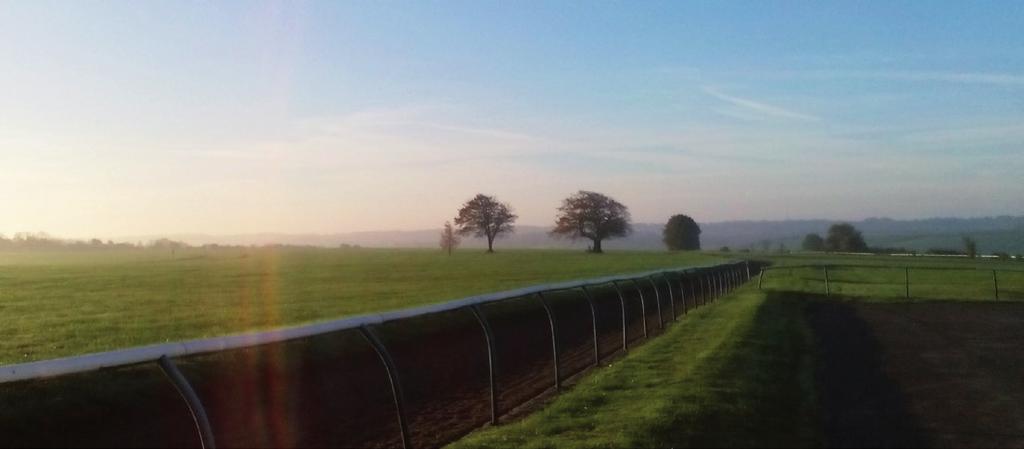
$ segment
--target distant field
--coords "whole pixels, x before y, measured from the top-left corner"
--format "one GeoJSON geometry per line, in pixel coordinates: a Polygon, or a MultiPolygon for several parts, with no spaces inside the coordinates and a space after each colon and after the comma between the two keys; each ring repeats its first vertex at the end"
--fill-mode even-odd
{"type": "Polygon", "coordinates": [[[409,307],[541,283],[704,263],[724,258],[700,253],[620,252],[592,255],[576,251],[508,250],[489,255],[476,250],[459,251],[452,258],[435,250],[329,249],[189,249],[175,253],[150,250],[0,252],[0,364],[17,363],[132,346],[235,333],[331,319],[351,315],[409,307]]]}
{"type": "Polygon", "coordinates": [[[796,268],[802,265],[837,265],[829,270],[830,290],[832,295],[854,297],[870,301],[906,300],[908,277],[910,286],[910,300],[995,300],[994,269],[999,286],[999,300],[1024,300],[1024,262],[1013,260],[973,259],[950,257],[860,256],[807,255],[769,256],[777,268],[768,271],[762,284],[766,290],[803,292],[816,294],[825,292],[824,271],[819,268],[796,268]],[[785,266],[795,266],[791,270],[785,266]]]}

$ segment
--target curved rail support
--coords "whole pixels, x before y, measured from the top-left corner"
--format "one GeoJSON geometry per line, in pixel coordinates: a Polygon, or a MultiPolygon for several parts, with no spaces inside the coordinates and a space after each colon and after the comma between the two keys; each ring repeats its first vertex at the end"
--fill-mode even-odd
{"type": "Polygon", "coordinates": [[[548,302],[544,297],[542,292],[538,292],[537,295],[548,317],[552,340],[552,345],[554,380],[554,386],[556,391],[560,390],[561,381],[560,377],[559,360],[558,335],[555,315],[548,302]]]}
{"type": "Polygon", "coordinates": [[[594,365],[598,366],[600,363],[599,340],[597,324],[596,310],[591,293],[588,291],[586,285],[580,288],[588,304],[591,313],[592,329],[594,360],[594,365]]]}
{"type": "Polygon", "coordinates": [[[391,386],[394,402],[396,409],[397,419],[400,430],[403,448],[408,449],[411,447],[409,438],[408,423],[405,413],[404,404],[404,397],[398,372],[393,360],[383,343],[372,329],[364,325],[359,327],[359,332],[375,351],[385,368],[391,386]]]}
{"type": "Polygon", "coordinates": [[[662,277],[666,284],[669,295],[670,307],[670,313],[673,321],[675,321],[677,317],[674,296],[674,291],[672,287],[672,283],[669,277],[669,273],[662,273],[662,277]]]}
{"type": "Polygon", "coordinates": [[[165,355],[159,358],[157,362],[160,368],[184,400],[196,426],[197,433],[200,439],[201,447],[205,449],[215,449],[216,447],[212,428],[205,410],[198,396],[188,381],[173,362],[165,355]]]}
{"type": "Polygon", "coordinates": [[[478,305],[474,305],[469,308],[480,325],[484,334],[487,346],[489,377],[490,400],[491,406],[491,423],[497,425],[499,415],[497,397],[496,370],[496,352],[494,335],[491,326],[478,305]]]}
{"type": "Polygon", "coordinates": [[[626,302],[623,294],[617,283],[613,281],[612,284],[619,298],[621,307],[622,329],[622,349],[624,353],[628,351],[628,326],[626,302]]]}
{"type": "Polygon", "coordinates": [[[648,337],[648,328],[646,310],[646,302],[640,286],[638,282],[634,278],[629,281],[631,281],[636,288],[640,300],[641,306],[641,310],[643,329],[643,334],[645,341],[648,337]]]}
{"type": "Polygon", "coordinates": [[[664,319],[663,319],[661,302],[657,284],[654,282],[653,277],[647,277],[648,282],[651,284],[655,294],[655,298],[657,307],[659,329],[664,329],[664,319]]]}

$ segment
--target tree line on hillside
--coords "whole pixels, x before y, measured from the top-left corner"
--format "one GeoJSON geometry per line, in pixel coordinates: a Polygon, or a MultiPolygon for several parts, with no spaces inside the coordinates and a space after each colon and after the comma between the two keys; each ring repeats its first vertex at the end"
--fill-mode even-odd
{"type": "Polygon", "coordinates": [[[837,223],[829,227],[826,237],[822,238],[819,234],[815,233],[806,234],[801,246],[803,250],[810,251],[845,252],[861,253],[870,252],[867,244],[863,237],[862,233],[853,226],[847,223],[837,223]]]}
{"type": "MultiPolygon", "coordinates": [[[[581,190],[564,199],[556,211],[555,223],[549,234],[555,237],[571,239],[586,239],[591,241],[588,251],[594,253],[602,253],[604,240],[627,236],[632,232],[631,217],[627,207],[609,196],[597,192],[581,190]]],[[[518,217],[507,203],[501,202],[491,195],[478,194],[460,206],[454,221],[445,222],[440,238],[440,247],[450,255],[460,243],[460,237],[469,236],[487,239],[487,253],[494,253],[494,242],[503,235],[514,232],[514,223],[518,217]]],[[[679,214],[670,218],[663,231],[663,240],[669,250],[700,250],[700,228],[691,217],[679,214]]]]}
{"type": "MultiPolygon", "coordinates": [[[[874,248],[868,246],[860,230],[848,223],[838,223],[830,226],[825,238],[816,233],[810,233],[805,236],[802,242],[801,248],[806,251],[827,252],[842,252],[888,254],[898,253],[905,254],[916,254],[916,251],[910,251],[904,248],[874,248]]],[[[965,234],[962,238],[963,250],[944,248],[932,248],[926,251],[925,254],[938,255],[953,255],[974,258],[978,256],[978,248],[976,240],[965,234]]],[[[1007,259],[1011,256],[1003,251],[992,254],[998,257],[1007,259]]],[[[1019,254],[1017,259],[1024,259],[1019,254]]]]}

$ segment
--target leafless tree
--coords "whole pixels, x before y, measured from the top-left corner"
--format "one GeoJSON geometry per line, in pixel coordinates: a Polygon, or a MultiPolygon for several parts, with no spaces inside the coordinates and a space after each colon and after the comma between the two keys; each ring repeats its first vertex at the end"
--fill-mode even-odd
{"type": "Polygon", "coordinates": [[[628,209],[624,205],[605,195],[595,192],[581,190],[565,199],[562,206],[558,208],[555,227],[551,232],[552,235],[567,237],[572,239],[585,238],[592,240],[591,252],[602,253],[602,241],[610,238],[627,236],[632,230],[628,209]]]}
{"type": "Polygon", "coordinates": [[[962,236],[962,240],[964,247],[964,251],[967,256],[972,259],[977,257],[977,245],[976,241],[972,238],[966,235],[962,236]]]}
{"type": "Polygon", "coordinates": [[[459,246],[460,242],[460,238],[459,238],[450,222],[445,222],[440,239],[440,246],[442,250],[447,251],[449,256],[451,256],[455,248],[459,246]]]}
{"type": "Polygon", "coordinates": [[[462,205],[454,222],[457,227],[457,235],[472,235],[476,237],[486,237],[488,245],[487,253],[493,253],[493,242],[500,234],[513,232],[514,222],[518,218],[507,204],[499,202],[492,196],[479,194],[462,205]]]}

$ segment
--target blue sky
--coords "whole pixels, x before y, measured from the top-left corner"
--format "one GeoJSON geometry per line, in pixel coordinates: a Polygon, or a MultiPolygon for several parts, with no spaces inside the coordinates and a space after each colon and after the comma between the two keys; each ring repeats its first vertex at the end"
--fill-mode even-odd
{"type": "Polygon", "coordinates": [[[0,232],[43,231],[78,237],[165,233],[324,232],[437,227],[477,191],[511,202],[525,224],[549,224],[560,199],[580,188],[604,192],[629,205],[637,221],[659,222],[680,211],[704,221],[747,219],[964,216],[1024,214],[1024,2],[490,2],[0,2],[0,164],[7,169],[0,185],[6,204],[0,212],[0,232]]]}

